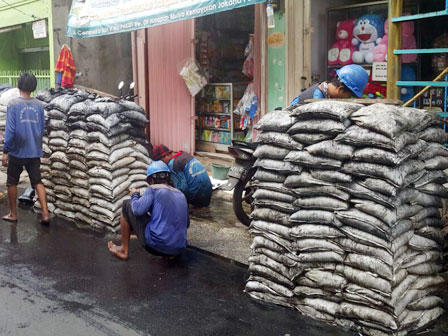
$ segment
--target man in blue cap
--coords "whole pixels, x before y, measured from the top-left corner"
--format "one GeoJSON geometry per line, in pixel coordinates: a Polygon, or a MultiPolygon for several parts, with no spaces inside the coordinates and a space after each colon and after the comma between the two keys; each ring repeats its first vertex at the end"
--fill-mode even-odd
{"type": "Polygon", "coordinates": [[[147,170],[147,181],[149,185],[142,196],[139,190],[134,189],[130,189],[131,200],[123,203],[122,213],[120,219],[122,246],[117,246],[111,241],[108,242],[108,247],[110,252],[119,258],[125,260],[129,259],[129,247],[131,230],[135,233],[142,246],[151,254],[166,257],[173,257],[179,254],[187,245],[187,229],[189,226],[189,218],[188,205],[185,196],[178,190],[171,186],[169,167],[162,161],[153,161],[149,166],[147,170]]]}
{"type": "Polygon", "coordinates": [[[154,160],[160,160],[167,164],[170,170],[171,176],[174,186],[182,192],[183,192],[187,199],[188,203],[196,207],[205,207],[209,206],[212,194],[212,184],[205,168],[201,162],[188,153],[181,151],[174,154],[167,146],[161,144],[154,147],[154,160]]]}
{"type": "Polygon", "coordinates": [[[290,104],[291,106],[303,103],[306,99],[349,98],[355,96],[361,98],[368,81],[369,76],[366,70],[362,66],[355,64],[350,64],[341,68],[336,71],[337,77],[330,81],[315,84],[304,91],[292,100],[290,104]]]}

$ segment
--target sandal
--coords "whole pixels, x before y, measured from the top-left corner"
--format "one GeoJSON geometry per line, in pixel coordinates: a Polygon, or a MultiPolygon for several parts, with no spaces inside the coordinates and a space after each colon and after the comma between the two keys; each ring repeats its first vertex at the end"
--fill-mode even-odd
{"type": "Polygon", "coordinates": [[[16,219],[12,219],[10,215],[10,214],[3,216],[2,219],[4,221],[12,223],[16,223],[19,221],[16,219]]]}
{"type": "Polygon", "coordinates": [[[46,219],[47,220],[42,219],[40,220],[40,224],[43,225],[48,226],[50,223],[50,218],[46,219]]]}

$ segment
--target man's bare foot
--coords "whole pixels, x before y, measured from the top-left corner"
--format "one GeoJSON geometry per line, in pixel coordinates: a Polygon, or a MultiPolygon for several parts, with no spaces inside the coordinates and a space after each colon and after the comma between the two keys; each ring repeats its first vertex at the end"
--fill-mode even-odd
{"type": "Polygon", "coordinates": [[[109,241],[108,244],[108,248],[110,252],[119,258],[123,260],[127,260],[128,258],[128,253],[124,251],[122,247],[120,246],[115,245],[112,241],[109,241]]]}

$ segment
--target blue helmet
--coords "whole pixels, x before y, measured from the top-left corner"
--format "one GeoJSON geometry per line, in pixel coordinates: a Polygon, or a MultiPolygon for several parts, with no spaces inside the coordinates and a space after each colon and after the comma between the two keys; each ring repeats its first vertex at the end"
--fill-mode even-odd
{"type": "Polygon", "coordinates": [[[162,161],[152,161],[150,165],[148,166],[147,171],[147,177],[148,177],[154,174],[162,172],[166,172],[169,173],[170,171],[167,165],[162,161]]]}
{"type": "Polygon", "coordinates": [[[339,78],[343,84],[344,84],[359,98],[363,96],[363,93],[368,81],[369,76],[367,72],[362,66],[355,64],[352,64],[344,66],[336,71],[339,78]]]}

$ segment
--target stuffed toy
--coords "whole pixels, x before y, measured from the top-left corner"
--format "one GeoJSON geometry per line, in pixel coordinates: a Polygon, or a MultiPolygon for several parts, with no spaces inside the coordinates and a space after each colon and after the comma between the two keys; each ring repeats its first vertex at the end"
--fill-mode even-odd
{"type": "Polygon", "coordinates": [[[378,82],[373,82],[372,80],[372,76],[370,73],[369,77],[369,81],[363,93],[365,98],[371,98],[369,99],[380,98],[384,98],[386,97],[387,89],[386,85],[382,84],[378,82]]]}
{"type": "Polygon", "coordinates": [[[352,20],[345,20],[337,23],[337,27],[336,36],[337,42],[333,44],[328,53],[328,65],[345,65],[353,63],[352,58],[353,53],[356,49],[351,43],[353,37],[354,21],[352,20]]]}
{"type": "Polygon", "coordinates": [[[359,50],[353,53],[353,61],[358,64],[365,63],[373,63],[373,50],[376,45],[380,43],[382,38],[384,34],[384,20],[380,16],[371,14],[367,14],[362,16],[356,20],[355,25],[353,32],[354,37],[352,40],[352,44],[356,46],[359,45],[359,50]]]}
{"type": "MultiPolygon", "coordinates": [[[[402,23],[402,49],[416,49],[417,47],[416,43],[416,39],[414,35],[414,23],[411,21],[406,21],[402,23]]],[[[402,58],[401,59],[402,63],[412,63],[417,61],[417,54],[405,54],[400,57],[402,58]]]]}
{"type": "Polygon", "coordinates": [[[373,54],[373,61],[376,62],[383,62],[387,61],[388,38],[388,21],[386,18],[384,25],[384,29],[385,33],[381,41],[378,45],[374,47],[373,54]]]}
{"type": "MultiPolygon", "coordinates": [[[[414,23],[411,21],[406,21],[402,23],[402,49],[417,49],[416,40],[414,34],[414,23]]],[[[373,62],[382,62],[387,61],[388,27],[388,20],[385,20],[384,27],[385,34],[381,41],[378,45],[374,47],[373,56],[373,62]]],[[[417,54],[406,54],[401,56],[402,63],[412,63],[417,61],[417,54]]],[[[404,15],[410,15],[409,13],[404,15]]]]}
{"type": "MultiPolygon", "coordinates": [[[[416,74],[413,68],[409,65],[403,65],[402,67],[401,80],[404,81],[415,81],[416,79],[416,74]]],[[[415,94],[414,88],[412,87],[402,87],[401,90],[401,99],[404,103],[405,102],[411,99],[415,94]]]]}

